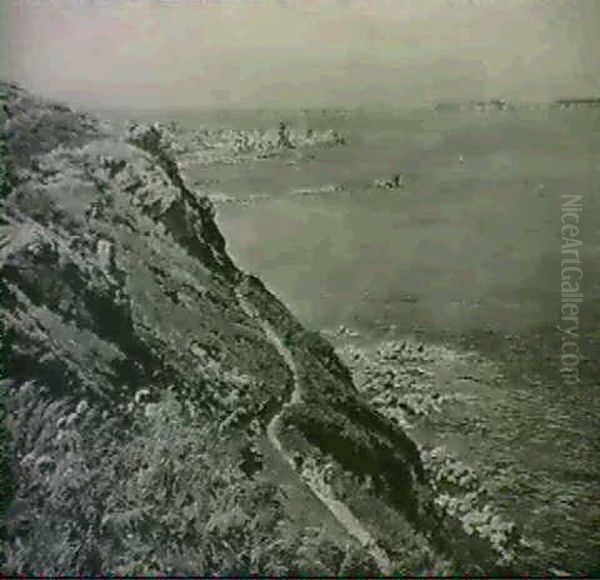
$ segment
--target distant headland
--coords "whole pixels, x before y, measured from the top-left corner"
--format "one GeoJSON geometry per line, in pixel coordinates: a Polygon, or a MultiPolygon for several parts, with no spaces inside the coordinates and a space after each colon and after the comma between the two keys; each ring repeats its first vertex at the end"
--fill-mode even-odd
{"type": "Polygon", "coordinates": [[[450,111],[507,111],[526,108],[548,108],[571,109],[600,108],[600,97],[579,97],[577,98],[566,98],[555,100],[550,102],[528,103],[511,102],[501,99],[479,100],[473,100],[462,102],[441,102],[435,105],[434,109],[439,112],[450,111]]]}

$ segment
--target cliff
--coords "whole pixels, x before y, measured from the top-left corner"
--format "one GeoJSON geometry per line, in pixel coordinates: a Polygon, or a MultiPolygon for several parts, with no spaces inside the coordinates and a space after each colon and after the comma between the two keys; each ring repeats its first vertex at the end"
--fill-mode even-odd
{"type": "Polygon", "coordinates": [[[347,574],[436,571],[446,564],[440,553],[448,548],[430,508],[429,493],[417,448],[398,427],[374,411],[353,385],[351,375],[321,335],[305,329],[259,280],[240,271],[228,255],[208,198],[189,188],[180,174],[175,153],[159,127],[135,125],[124,131],[58,104],[44,102],[11,85],[4,85],[2,280],[4,439],[3,455],[4,569],[10,572],[55,574],[68,572],[141,574],[156,571],[175,573],[347,574]]]}

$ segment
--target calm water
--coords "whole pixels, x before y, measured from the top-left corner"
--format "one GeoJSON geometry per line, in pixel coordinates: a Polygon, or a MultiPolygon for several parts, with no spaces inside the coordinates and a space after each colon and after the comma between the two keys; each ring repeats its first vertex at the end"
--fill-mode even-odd
{"type": "Polygon", "coordinates": [[[260,276],[308,326],[324,330],[347,324],[373,339],[410,334],[485,353],[504,367],[505,381],[481,388],[482,420],[491,423],[490,437],[475,448],[486,451],[470,458],[480,470],[493,469],[493,460],[509,457],[521,490],[498,499],[512,516],[545,542],[539,557],[558,567],[589,572],[598,561],[600,516],[594,482],[599,479],[598,392],[600,385],[600,111],[563,112],[554,110],[491,114],[414,112],[337,114],[252,112],[177,115],[176,120],[189,127],[209,125],[246,129],[274,127],[281,118],[298,128],[336,129],[349,138],[346,146],[316,151],[312,159],[291,153],[287,159],[270,159],[232,165],[187,168],[188,180],[207,192],[218,192],[242,199],[258,193],[269,196],[246,205],[219,205],[218,221],[239,266],[260,276]],[[580,313],[583,385],[565,388],[559,381],[560,323],[560,212],[562,194],[584,195],[580,226],[585,300],[580,313]],[[402,171],[407,185],[404,190],[381,190],[371,186],[375,179],[387,179],[402,171]],[[306,196],[293,195],[294,189],[320,189],[332,185],[344,186],[342,191],[306,196]]]}
{"type": "MultiPolygon", "coordinates": [[[[270,197],[247,205],[220,205],[217,219],[240,266],[259,275],[307,325],[323,330],[346,324],[375,339],[412,334],[485,353],[501,364],[505,380],[481,386],[477,420],[488,426],[486,437],[468,435],[470,451],[462,457],[480,473],[498,474],[498,465],[508,465],[510,485],[494,495],[494,502],[538,544],[531,565],[585,572],[600,568],[600,502],[594,482],[600,480],[597,395],[600,381],[600,207],[598,199],[600,168],[600,112],[538,112],[486,115],[470,113],[436,115],[431,113],[285,117],[293,124],[316,128],[335,128],[350,138],[347,146],[319,151],[313,159],[263,160],[249,164],[190,168],[190,177],[208,189],[241,198],[264,193],[270,197]],[[562,194],[584,195],[580,226],[585,300],[580,316],[583,385],[565,388],[559,381],[560,323],[560,212],[562,194]],[[397,172],[406,174],[404,190],[382,190],[372,187],[373,179],[388,179],[397,172]],[[344,191],[310,196],[291,195],[295,189],[320,188],[342,184],[344,191]]],[[[251,120],[241,115],[217,120],[235,127],[252,127],[251,120]]],[[[265,115],[254,119],[255,125],[273,126],[278,119],[265,115]]],[[[440,443],[458,435],[440,427],[440,443]]]]}
{"type": "MultiPolygon", "coordinates": [[[[560,194],[573,193],[585,195],[581,229],[587,300],[581,322],[591,331],[598,321],[600,225],[597,191],[600,142],[600,114],[551,111],[488,115],[469,113],[437,115],[427,112],[391,116],[358,114],[346,116],[304,115],[289,119],[292,124],[314,127],[334,127],[350,138],[347,146],[319,151],[313,160],[262,160],[251,164],[190,168],[191,177],[211,184],[206,188],[240,197],[258,193],[271,195],[271,199],[244,206],[220,206],[218,218],[231,252],[242,266],[261,275],[305,323],[320,329],[344,323],[368,327],[379,321],[405,329],[418,327],[431,334],[457,333],[485,327],[512,334],[556,326],[559,318],[560,232],[560,194]],[[376,178],[389,178],[398,171],[406,174],[405,190],[380,190],[369,186],[376,178]],[[296,189],[333,185],[345,185],[345,191],[312,196],[289,195],[296,189]]],[[[242,127],[253,126],[244,114],[218,119],[216,123],[242,127]]],[[[272,126],[274,119],[263,113],[253,125],[272,126]]]]}

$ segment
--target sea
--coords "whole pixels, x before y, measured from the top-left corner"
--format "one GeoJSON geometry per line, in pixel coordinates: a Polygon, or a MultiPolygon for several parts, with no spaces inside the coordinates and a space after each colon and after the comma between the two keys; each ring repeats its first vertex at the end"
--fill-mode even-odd
{"type": "Polygon", "coordinates": [[[598,395],[600,380],[600,110],[563,110],[546,107],[523,107],[506,111],[436,111],[427,107],[410,110],[330,110],[276,111],[270,110],[142,112],[134,116],[141,120],[174,120],[184,128],[227,127],[238,130],[275,129],[282,120],[292,129],[335,130],[346,138],[346,144],[237,163],[192,164],[184,169],[187,182],[197,190],[241,203],[217,203],[217,219],[229,251],[240,267],[259,276],[308,328],[332,334],[341,326],[358,333],[365,345],[408,337],[463,352],[476,352],[499,368],[501,379],[481,388],[480,420],[490,425],[470,443],[481,452],[465,452],[464,460],[485,472],[509,460],[513,485],[506,485],[497,504],[533,538],[543,565],[566,573],[600,572],[600,452],[598,395]],[[561,356],[565,326],[561,306],[566,299],[561,284],[565,259],[564,209],[567,202],[578,205],[577,253],[582,273],[576,325],[578,383],[566,384],[561,356]],[[388,189],[375,186],[376,180],[389,180],[401,175],[402,187],[388,189]]]}

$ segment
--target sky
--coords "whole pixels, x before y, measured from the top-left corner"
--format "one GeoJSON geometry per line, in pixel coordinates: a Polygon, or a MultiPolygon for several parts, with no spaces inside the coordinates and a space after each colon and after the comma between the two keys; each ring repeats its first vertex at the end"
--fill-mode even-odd
{"type": "Polygon", "coordinates": [[[600,95],[600,0],[144,0],[0,0],[2,56],[0,63],[0,76],[48,96],[80,106],[135,109],[278,108],[383,106],[406,106],[452,100],[496,98],[533,102],[573,96],[600,95]]]}

